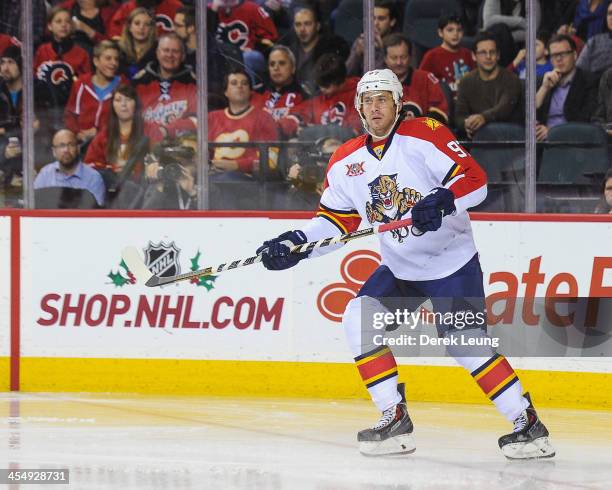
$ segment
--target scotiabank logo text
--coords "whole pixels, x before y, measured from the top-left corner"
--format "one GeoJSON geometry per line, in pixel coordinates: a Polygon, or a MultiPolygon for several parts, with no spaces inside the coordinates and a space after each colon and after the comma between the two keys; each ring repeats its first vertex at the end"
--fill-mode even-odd
{"type": "Polygon", "coordinates": [[[38,325],[45,327],[112,327],[135,328],[143,327],[185,329],[217,329],[234,328],[239,330],[280,329],[284,301],[284,297],[276,299],[245,297],[239,299],[223,296],[214,301],[209,319],[195,318],[192,296],[157,295],[132,297],[122,294],[105,295],[65,294],[49,293],[42,298],[40,304],[41,315],[36,321],[38,325]]]}

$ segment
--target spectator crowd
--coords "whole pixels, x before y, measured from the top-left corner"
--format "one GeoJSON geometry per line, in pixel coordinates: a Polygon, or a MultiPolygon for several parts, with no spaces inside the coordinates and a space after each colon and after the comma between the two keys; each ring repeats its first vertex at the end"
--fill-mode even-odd
{"type": "MultiPolygon", "coordinates": [[[[197,158],[197,46],[195,0],[32,0],[33,11],[27,14],[32,21],[34,49],[33,72],[34,76],[35,198],[65,200],[65,205],[195,209],[197,162],[208,161],[211,184],[246,184],[268,179],[292,183],[294,188],[307,180],[298,174],[309,166],[296,165],[301,151],[282,146],[283,141],[316,141],[328,136],[332,125],[337,143],[361,133],[361,121],[353,105],[358,78],[363,74],[365,43],[363,33],[349,33],[341,13],[347,0],[208,0],[206,41],[210,155],[207,159],[197,158]],[[262,141],[280,143],[268,146],[263,159],[261,147],[243,144],[262,141]],[[56,188],[73,190],[62,195],[56,188]]],[[[437,24],[438,46],[421,46],[404,19],[408,0],[374,0],[374,68],[391,68],[403,85],[403,119],[429,117],[449,125],[461,139],[471,139],[488,124],[502,122],[522,124],[525,118],[526,38],[526,0],[456,0],[456,11],[441,11],[437,24]]],[[[537,33],[535,55],[537,140],[545,143],[552,128],[571,121],[601,126],[612,141],[612,3],[608,0],[535,0],[537,33]]],[[[18,205],[22,185],[23,67],[20,0],[4,0],[0,6],[0,192],[5,205],[18,205]]],[[[313,192],[321,192],[322,186],[312,185],[313,192]]]]}

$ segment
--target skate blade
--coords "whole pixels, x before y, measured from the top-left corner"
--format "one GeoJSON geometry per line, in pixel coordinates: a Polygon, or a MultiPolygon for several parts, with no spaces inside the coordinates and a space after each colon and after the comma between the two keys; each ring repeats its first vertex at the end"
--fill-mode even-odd
{"type": "Polygon", "coordinates": [[[501,448],[502,452],[507,459],[514,460],[523,460],[532,459],[551,458],[555,456],[555,449],[550,443],[547,437],[542,437],[528,443],[513,443],[505,445],[501,448]]]}
{"type": "Polygon", "coordinates": [[[411,434],[403,434],[381,441],[363,441],[359,443],[359,449],[361,453],[366,456],[401,455],[413,453],[416,449],[414,439],[411,434]]]}

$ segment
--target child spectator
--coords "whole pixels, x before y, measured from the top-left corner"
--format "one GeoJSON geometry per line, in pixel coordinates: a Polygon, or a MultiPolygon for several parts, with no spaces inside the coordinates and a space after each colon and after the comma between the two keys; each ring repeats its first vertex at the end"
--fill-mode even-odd
{"type": "Polygon", "coordinates": [[[155,60],[156,38],[154,20],[151,14],[147,9],[141,7],[135,9],[130,12],[118,43],[121,50],[121,71],[130,80],[150,62],[155,60]]]}
{"type": "Polygon", "coordinates": [[[466,74],[474,68],[474,62],[469,49],[460,46],[464,33],[463,24],[460,18],[455,15],[444,15],[440,17],[438,24],[438,35],[442,40],[442,44],[426,52],[420,64],[419,69],[430,72],[449,86],[454,96],[456,96],[458,82],[466,74]]]}
{"type": "Polygon", "coordinates": [[[95,69],[94,74],[86,74],[79,77],[73,85],[69,99],[65,109],[65,126],[76,134],[80,144],[88,143],[97,133],[106,120],[113,90],[120,84],[121,78],[117,73],[119,66],[119,48],[113,41],[105,40],[97,44],[93,53],[93,62],[95,69]]]}
{"type": "MultiPolygon", "coordinates": [[[[105,127],[95,137],[89,146],[84,159],[85,163],[92,164],[100,173],[110,172],[117,174],[121,173],[129,159],[133,156],[144,155],[148,150],[148,140],[144,135],[144,125],[142,117],[142,110],[139,98],[134,88],[129,85],[121,84],[113,91],[111,106],[105,127]]],[[[135,179],[142,175],[143,161],[139,159],[129,173],[135,179]]]]}
{"type": "Polygon", "coordinates": [[[113,38],[119,38],[128,19],[132,11],[137,8],[141,7],[154,12],[157,29],[157,36],[173,31],[173,20],[177,11],[182,5],[181,0],[129,0],[121,5],[111,18],[109,30],[109,36],[113,38]]]}
{"type": "MultiPolygon", "coordinates": [[[[553,66],[548,57],[548,50],[546,46],[547,40],[546,36],[540,32],[536,37],[535,49],[536,63],[536,76],[541,77],[548,71],[552,70],[553,66]]],[[[514,60],[507,68],[513,71],[521,80],[525,80],[527,71],[525,57],[526,59],[526,49],[522,48],[518,53],[514,60]]]]}
{"type": "Polygon", "coordinates": [[[114,2],[103,2],[99,0],[66,0],[58,5],[69,10],[73,22],[74,30],[74,41],[80,46],[87,50],[91,56],[94,46],[102,40],[109,39],[107,34],[110,24],[110,20],[117,7],[114,2]]]}
{"type": "Polygon", "coordinates": [[[73,82],[76,77],[91,72],[91,62],[88,54],[84,49],[76,45],[72,39],[73,26],[69,11],[63,8],[54,8],[49,13],[47,26],[53,40],[41,45],[36,52],[34,61],[35,88],[38,95],[49,100],[53,109],[45,115],[45,120],[40,123],[56,128],[63,126],[63,111],[68,100],[73,82]]]}

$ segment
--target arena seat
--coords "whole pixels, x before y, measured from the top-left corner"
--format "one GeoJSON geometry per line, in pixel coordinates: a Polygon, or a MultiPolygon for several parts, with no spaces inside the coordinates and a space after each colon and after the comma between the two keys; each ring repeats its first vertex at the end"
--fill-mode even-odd
{"type": "Polygon", "coordinates": [[[66,187],[47,187],[34,190],[35,209],[94,209],[99,207],[93,194],[89,191],[85,189],[78,189],[66,187]]]}
{"type": "Polygon", "coordinates": [[[605,131],[599,126],[586,123],[571,122],[550,128],[547,141],[548,145],[544,148],[537,182],[548,183],[598,184],[608,168],[607,147],[607,136],[605,131]]]}
{"type": "Polygon", "coordinates": [[[335,12],[334,33],[343,38],[351,45],[354,41],[363,31],[363,4],[362,0],[341,0],[335,12]]]}
{"type": "Polygon", "coordinates": [[[404,12],[403,32],[413,43],[413,54],[418,64],[426,50],[434,47],[440,45],[441,41],[437,33],[438,27],[438,20],[441,15],[460,14],[462,9],[456,0],[407,0],[404,12]]]}
{"type": "Polygon", "coordinates": [[[471,151],[472,155],[486,172],[489,182],[520,182],[524,181],[525,161],[525,151],[524,146],[512,146],[504,145],[503,141],[525,141],[525,128],[521,125],[510,123],[489,123],[483,127],[474,135],[473,142],[499,142],[499,145],[485,145],[481,146],[475,145],[471,151]]]}
{"type": "Polygon", "coordinates": [[[488,184],[488,193],[486,201],[477,207],[478,211],[496,211],[519,212],[524,210],[525,151],[523,146],[510,146],[502,142],[524,140],[525,134],[524,128],[518,124],[506,123],[489,123],[482,128],[474,135],[473,142],[499,142],[499,145],[491,144],[476,145],[470,150],[471,154],[487,174],[488,184]]]}
{"type": "Polygon", "coordinates": [[[355,135],[352,129],[335,125],[314,125],[303,128],[300,132],[298,139],[301,141],[316,141],[322,138],[334,138],[344,142],[345,141],[354,137],[355,135]]]}

